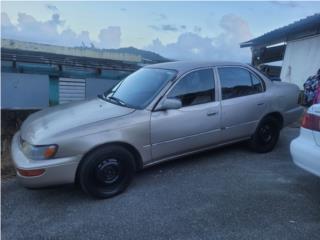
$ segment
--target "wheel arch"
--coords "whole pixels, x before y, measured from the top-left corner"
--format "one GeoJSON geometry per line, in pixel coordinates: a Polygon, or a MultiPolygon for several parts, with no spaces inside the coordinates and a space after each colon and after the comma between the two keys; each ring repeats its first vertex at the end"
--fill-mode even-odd
{"type": "Polygon", "coordinates": [[[276,111],[275,112],[271,112],[265,115],[260,121],[261,123],[261,120],[267,117],[272,117],[276,119],[279,123],[280,129],[282,129],[284,124],[284,119],[281,113],[276,111]]]}

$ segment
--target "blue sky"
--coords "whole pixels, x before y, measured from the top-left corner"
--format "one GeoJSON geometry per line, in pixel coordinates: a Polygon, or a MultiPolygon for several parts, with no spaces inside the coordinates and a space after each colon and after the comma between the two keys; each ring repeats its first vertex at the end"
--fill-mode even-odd
{"type": "Polygon", "coordinates": [[[176,59],[225,60],[250,61],[250,49],[239,49],[239,43],[295,21],[315,13],[320,13],[320,2],[27,2],[1,2],[1,20],[2,37],[28,41],[70,46],[93,45],[98,48],[115,48],[132,46],[157,52],[167,57],[176,59]]]}

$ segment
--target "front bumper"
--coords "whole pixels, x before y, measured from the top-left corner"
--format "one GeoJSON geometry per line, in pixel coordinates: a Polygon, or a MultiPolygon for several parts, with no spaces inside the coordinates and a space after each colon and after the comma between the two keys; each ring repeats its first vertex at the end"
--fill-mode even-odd
{"type": "MultiPolygon", "coordinates": [[[[292,141],[290,145],[290,150],[294,163],[298,166],[307,171],[320,177],[320,147],[314,142],[312,136],[312,132],[309,138],[308,138],[303,135],[301,135],[292,141]]],[[[308,130],[302,129],[301,131],[309,132],[308,131],[308,130]]]]}
{"type": "Polygon", "coordinates": [[[30,177],[22,176],[17,170],[17,176],[22,185],[28,187],[33,188],[49,186],[70,183],[74,183],[75,179],[77,167],[80,161],[82,156],[75,156],[64,158],[60,158],[48,160],[32,160],[27,158],[20,149],[19,144],[20,133],[18,131],[15,135],[12,141],[11,148],[11,154],[14,165],[16,169],[27,170],[31,170],[44,169],[45,171],[44,173],[38,176],[34,176],[30,177]]]}

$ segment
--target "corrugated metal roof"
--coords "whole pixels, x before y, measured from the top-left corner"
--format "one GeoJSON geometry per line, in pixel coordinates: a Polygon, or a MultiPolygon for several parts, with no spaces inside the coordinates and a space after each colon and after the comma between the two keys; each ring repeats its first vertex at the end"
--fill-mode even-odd
{"type": "Polygon", "coordinates": [[[267,33],[263,35],[240,44],[240,47],[262,46],[266,46],[275,44],[304,37],[320,34],[320,13],[312,15],[288,25],[277,29],[267,33]]]}
{"type": "Polygon", "coordinates": [[[40,64],[61,66],[65,69],[67,67],[71,67],[74,69],[92,68],[96,69],[98,68],[104,70],[127,71],[131,72],[136,70],[140,68],[138,64],[133,62],[128,62],[106,59],[101,58],[83,57],[67,55],[50,53],[35,51],[28,51],[17,49],[13,49],[1,48],[1,66],[3,66],[4,61],[9,61],[19,63],[40,64]]]}

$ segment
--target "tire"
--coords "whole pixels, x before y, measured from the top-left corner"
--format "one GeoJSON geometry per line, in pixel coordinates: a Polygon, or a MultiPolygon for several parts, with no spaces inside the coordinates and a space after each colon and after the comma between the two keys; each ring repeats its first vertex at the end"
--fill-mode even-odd
{"type": "Polygon", "coordinates": [[[95,198],[109,198],[119,194],[126,189],[132,180],[135,172],[135,165],[134,156],[126,149],[120,146],[113,145],[109,145],[97,149],[87,155],[80,164],[78,171],[78,176],[79,184],[83,191],[95,198]]]}
{"type": "Polygon", "coordinates": [[[249,142],[249,145],[252,150],[259,153],[266,153],[272,151],[276,145],[278,141],[281,127],[279,121],[275,118],[271,116],[266,116],[268,117],[263,118],[259,124],[255,132],[251,138],[249,142]]]}

